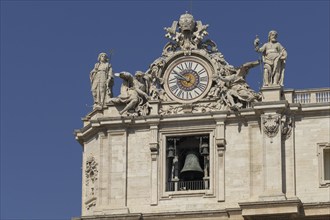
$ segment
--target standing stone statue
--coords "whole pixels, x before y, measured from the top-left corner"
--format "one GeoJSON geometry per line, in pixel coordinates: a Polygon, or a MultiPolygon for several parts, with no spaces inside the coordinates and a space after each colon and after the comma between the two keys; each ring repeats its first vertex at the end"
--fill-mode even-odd
{"type": "Polygon", "coordinates": [[[114,81],[114,78],[111,64],[109,63],[109,59],[106,53],[100,53],[98,57],[98,61],[95,65],[93,69],[90,73],[91,87],[92,94],[94,99],[94,103],[93,108],[102,108],[107,100],[113,96],[112,89],[114,81]]]}
{"type": "Polygon", "coordinates": [[[255,50],[260,53],[262,53],[262,58],[264,65],[264,69],[263,86],[267,86],[278,85],[283,86],[284,73],[285,67],[285,62],[287,57],[287,53],[285,49],[277,40],[278,33],[273,30],[269,32],[268,38],[268,42],[261,47],[259,47],[260,39],[257,37],[254,42],[255,50]]]}

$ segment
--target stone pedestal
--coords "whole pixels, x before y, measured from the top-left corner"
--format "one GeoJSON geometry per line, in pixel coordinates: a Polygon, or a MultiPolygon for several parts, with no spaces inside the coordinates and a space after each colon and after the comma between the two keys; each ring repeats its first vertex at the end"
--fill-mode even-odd
{"type": "Polygon", "coordinates": [[[261,88],[262,96],[262,100],[263,102],[276,101],[280,101],[282,96],[283,88],[282,86],[274,85],[276,86],[263,87],[261,88]]]}

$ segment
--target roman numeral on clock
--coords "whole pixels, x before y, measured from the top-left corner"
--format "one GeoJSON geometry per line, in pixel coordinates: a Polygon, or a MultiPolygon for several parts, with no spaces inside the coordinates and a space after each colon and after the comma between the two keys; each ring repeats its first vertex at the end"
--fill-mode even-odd
{"type": "Polygon", "coordinates": [[[204,91],[206,88],[206,84],[203,84],[201,83],[197,85],[197,87],[200,91],[204,91]]]}
{"type": "Polygon", "coordinates": [[[192,68],[192,62],[185,62],[185,65],[186,69],[191,70],[192,68]]]}
{"type": "Polygon", "coordinates": [[[188,96],[184,94],[186,94],[186,92],[182,92],[181,94],[181,98],[184,99],[185,95],[186,97],[188,96]]]}
{"type": "Polygon", "coordinates": [[[177,94],[176,92],[176,96],[178,97],[181,97],[182,91],[183,90],[179,90],[177,94]]]}
{"type": "Polygon", "coordinates": [[[199,65],[197,62],[196,65],[193,70],[195,71],[199,65]]]}
{"type": "Polygon", "coordinates": [[[200,75],[202,74],[205,73],[205,69],[202,69],[196,73],[198,73],[200,75]]]}
{"type": "Polygon", "coordinates": [[[188,99],[192,99],[193,97],[191,92],[187,92],[187,97],[188,99]]]}
{"type": "Polygon", "coordinates": [[[177,88],[178,90],[178,85],[174,84],[176,85],[171,86],[170,89],[172,91],[176,90],[177,88]]]}
{"type": "Polygon", "coordinates": [[[176,66],[181,72],[184,68],[184,67],[182,63],[176,66]]]}
{"type": "Polygon", "coordinates": [[[172,83],[176,83],[177,79],[175,78],[171,78],[173,79],[169,79],[169,83],[171,84],[172,83]]]}
{"type": "Polygon", "coordinates": [[[200,81],[203,82],[207,82],[208,81],[208,77],[206,76],[202,77],[200,77],[200,81]]]}

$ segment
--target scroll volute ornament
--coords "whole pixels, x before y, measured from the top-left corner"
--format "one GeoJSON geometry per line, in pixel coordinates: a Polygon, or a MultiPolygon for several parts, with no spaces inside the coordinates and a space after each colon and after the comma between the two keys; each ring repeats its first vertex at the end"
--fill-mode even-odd
{"type": "Polygon", "coordinates": [[[292,116],[287,115],[283,115],[281,119],[281,130],[282,136],[284,139],[285,140],[289,139],[291,135],[293,126],[293,121],[292,116]]]}

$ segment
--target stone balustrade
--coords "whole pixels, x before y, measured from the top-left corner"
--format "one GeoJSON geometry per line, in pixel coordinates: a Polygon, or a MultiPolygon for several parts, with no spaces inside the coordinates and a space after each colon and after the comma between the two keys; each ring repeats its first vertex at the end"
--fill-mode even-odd
{"type": "Polygon", "coordinates": [[[299,103],[303,104],[316,103],[325,103],[330,102],[330,88],[324,88],[320,89],[316,89],[300,90],[286,90],[284,91],[285,99],[289,101],[291,103],[299,103]]]}

